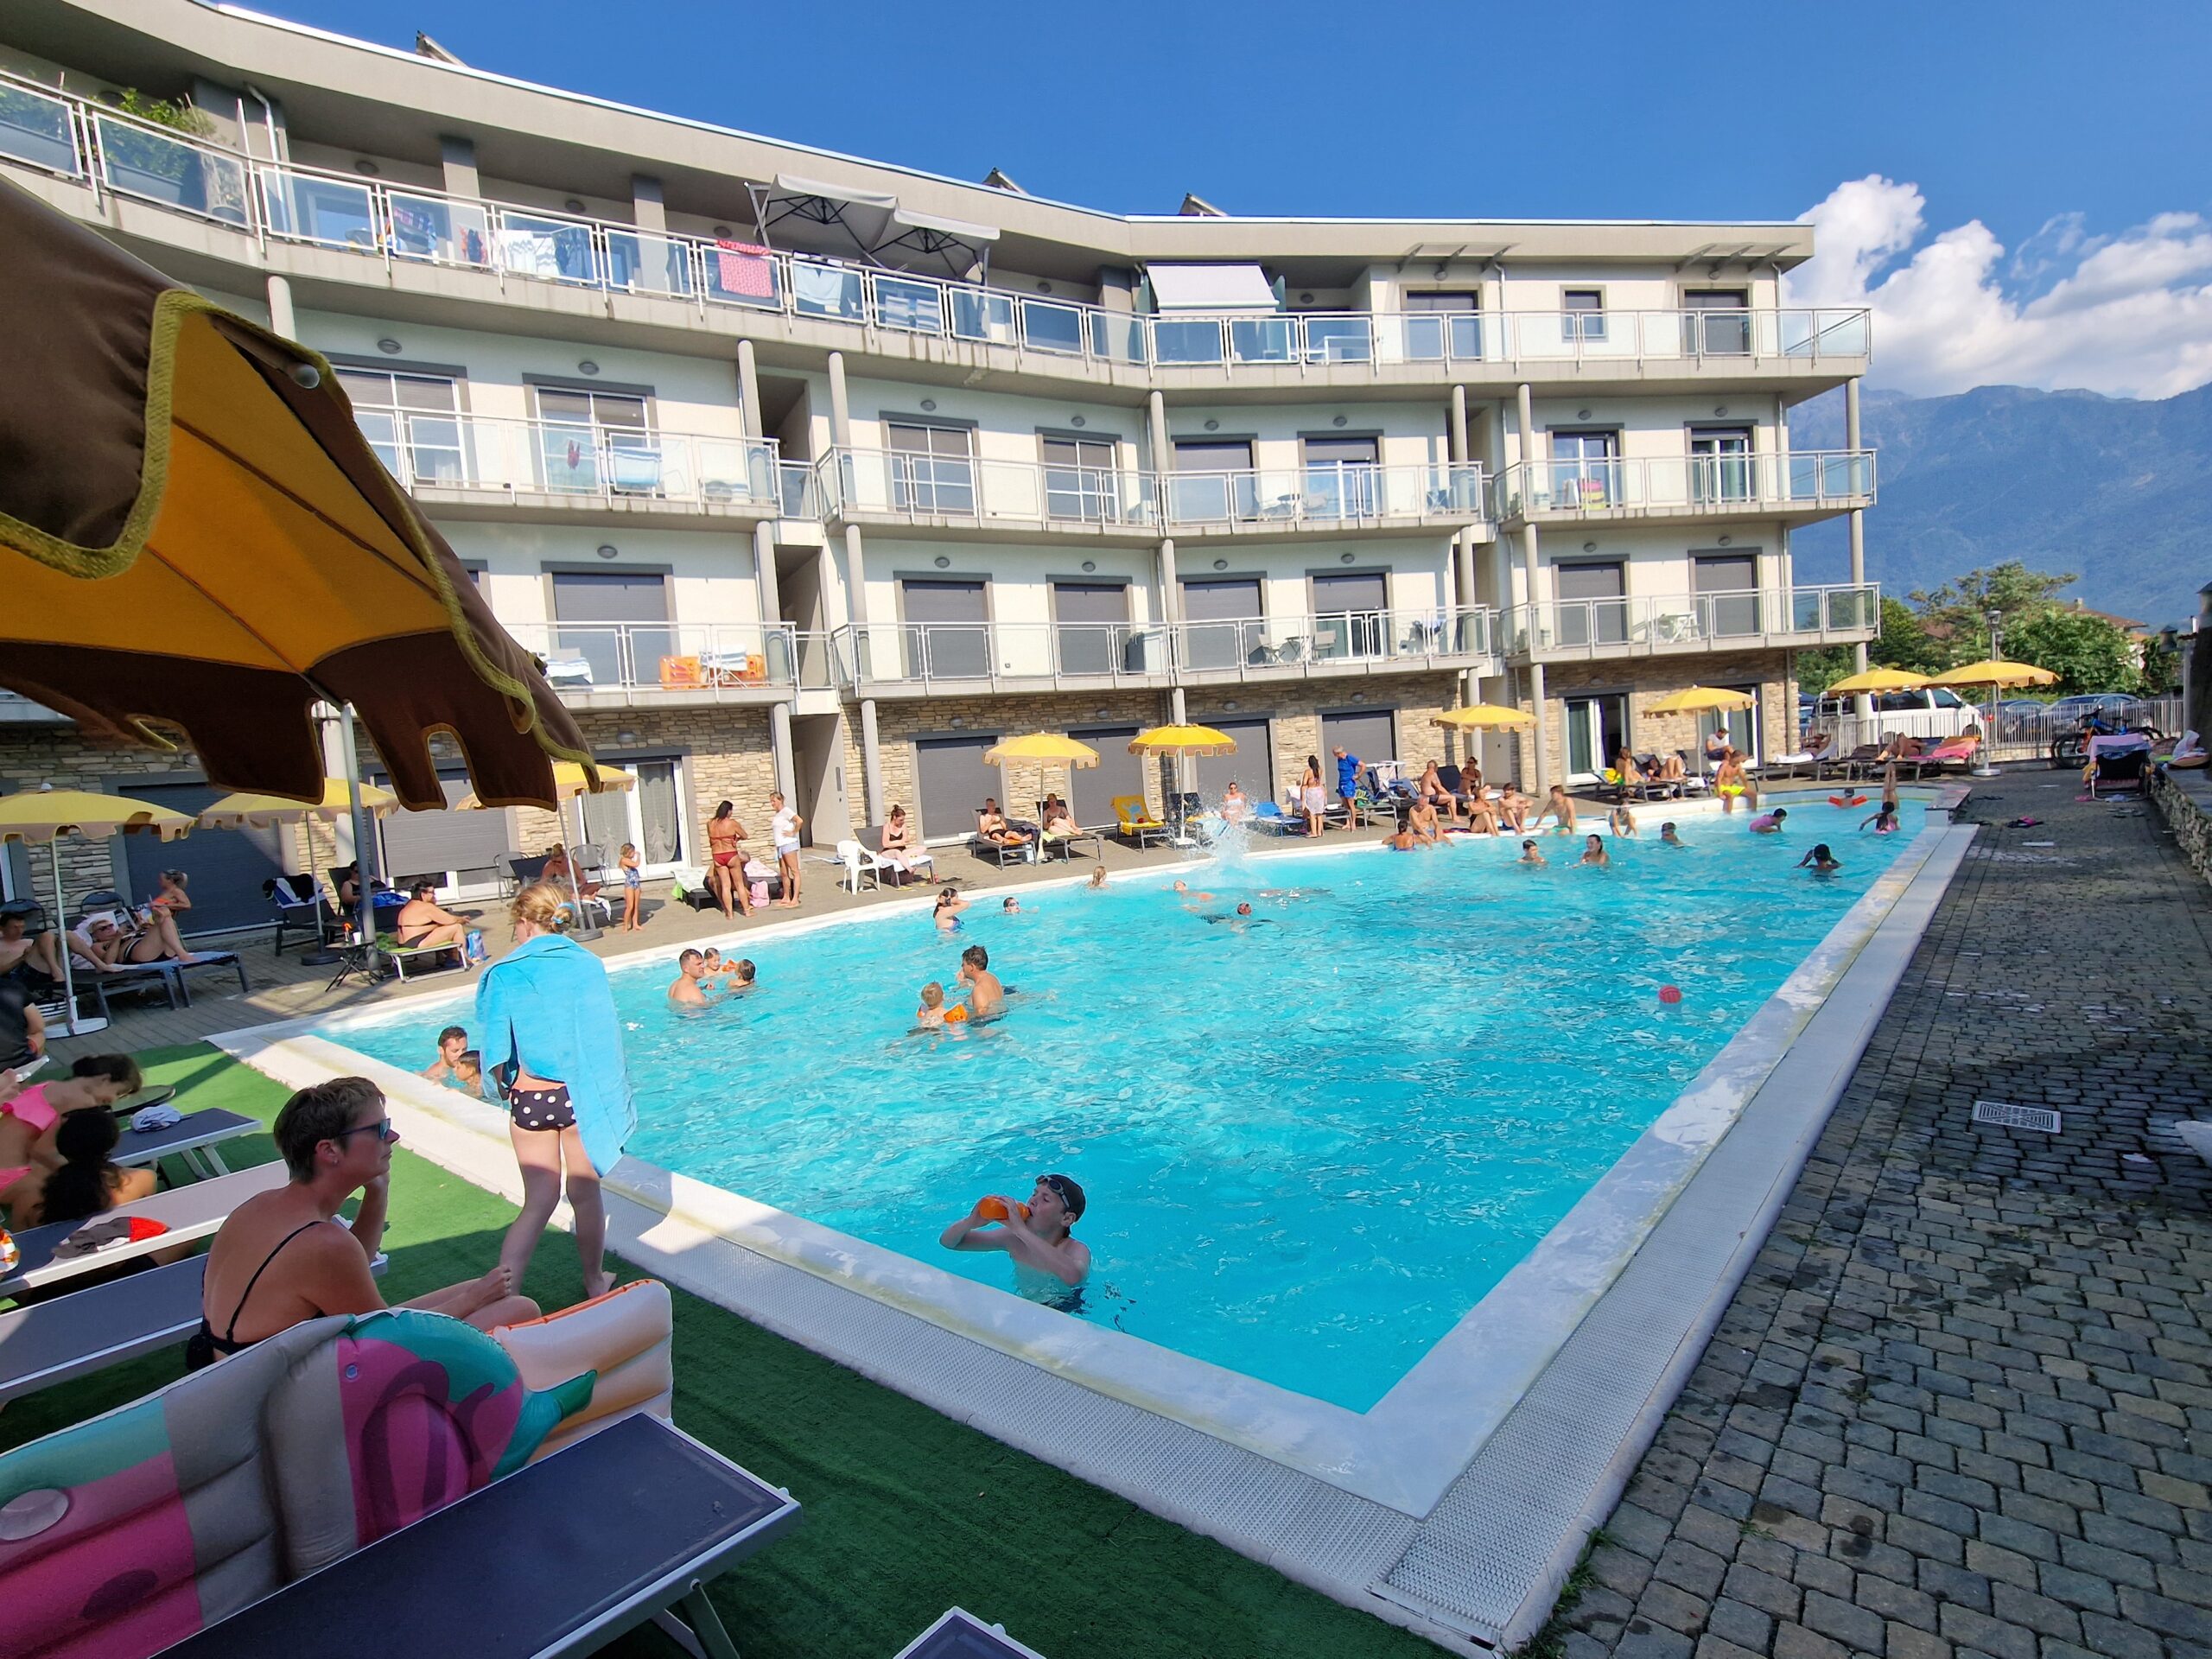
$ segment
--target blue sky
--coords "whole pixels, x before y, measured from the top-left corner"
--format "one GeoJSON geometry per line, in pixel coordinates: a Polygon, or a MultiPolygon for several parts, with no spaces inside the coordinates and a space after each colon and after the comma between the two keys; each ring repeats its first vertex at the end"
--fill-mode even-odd
{"type": "Polygon", "coordinates": [[[384,44],[410,46],[418,27],[478,67],[972,180],[999,165],[1033,193],[1122,212],[1172,212],[1188,189],[1236,213],[1796,219],[1850,181],[1878,178],[1891,187],[1833,206],[1821,234],[1836,252],[1806,296],[1884,305],[1880,283],[1961,226],[1981,231],[1950,245],[1948,266],[1890,295],[1923,308],[1886,333],[1892,342],[1982,328],[1977,352],[1890,355],[1893,383],[1924,391],[1995,378],[2163,396],[2212,377],[2212,4],[1892,3],[1696,7],[1568,0],[1560,5],[1133,3],[1090,10],[970,0],[940,6],[556,0],[260,0],[278,14],[384,44]],[[2116,365],[2109,343],[2075,318],[2065,348],[2035,335],[2032,308],[2103,251],[2091,281],[2058,296],[2062,306],[2127,289],[2112,326],[2140,329],[2146,290],[2202,346],[2202,372],[2161,347],[2116,365]],[[1985,328],[1992,304],[2017,312],[1985,328]]]}

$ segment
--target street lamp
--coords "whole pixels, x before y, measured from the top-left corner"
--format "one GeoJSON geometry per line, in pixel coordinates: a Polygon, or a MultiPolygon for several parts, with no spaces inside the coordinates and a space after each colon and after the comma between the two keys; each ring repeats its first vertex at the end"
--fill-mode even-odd
{"type": "Polygon", "coordinates": [[[1993,607],[1986,611],[1985,619],[1990,629],[1990,656],[1993,661],[1999,658],[2001,623],[2004,616],[2000,610],[1993,607]]]}

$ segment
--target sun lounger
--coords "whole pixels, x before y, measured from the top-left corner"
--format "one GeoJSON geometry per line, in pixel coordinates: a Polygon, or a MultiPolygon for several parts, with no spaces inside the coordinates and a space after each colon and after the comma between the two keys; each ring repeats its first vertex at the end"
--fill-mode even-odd
{"type": "Polygon", "coordinates": [[[1915,781],[1931,770],[1940,773],[1951,766],[1964,772],[1972,766],[1980,747],[1980,739],[1973,737],[1959,737],[1948,740],[1926,750],[1919,755],[1899,760],[1899,767],[1910,766],[1915,781]]]}
{"type": "MultiPolygon", "coordinates": [[[[426,946],[383,948],[379,953],[391,963],[398,979],[403,982],[407,979],[410,966],[416,974],[463,970],[468,966],[465,942],[426,946]]],[[[601,902],[594,898],[586,903],[595,904],[601,902]]]]}
{"type": "Polygon", "coordinates": [[[1310,832],[1304,817],[1286,812],[1278,803],[1268,800],[1257,803],[1251,821],[1255,828],[1279,836],[1306,836],[1310,832]]]}
{"type": "Polygon", "coordinates": [[[184,1115],[178,1123],[163,1129],[139,1131],[124,1125],[112,1161],[125,1167],[149,1165],[166,1156],[180,1156],[197,1176],[211,1179],[231,1173],[214,1148],[223,1141],[259,1132],[263,1126],[256,1120],[220,1109],[208,1109],[184,1115]]]}
{"type": "Polygon", "coordinates": [[[899,1653],[893,1659],[1044,1659],[1036,1651],[1009,1637],[1002,1627],[988,1624],[955,1605],[899,1653]]]}
{"type": "Polygon", "coordinates": [[[1009,817],[1005,820],[1007,830],[1025,833],[1029,839],[1020,842],[1009,842],[993,840],[982,833],[978,810],[979,828],[968,838],[968,849],[973,855],[1002,868],[1009,862],[1033,862],[1037,855],[1039,831],[1039,826],[1033,822],[1009,817]]]}
{"type": "Polygon", "coordinates": [[[22,1288],[44,1288],[111,1265],[212,1236],[238,1206],[248,1198],[283,1185],[288,1177],[284,1165],[279,1161],[162,1192],[130,1205],[120,1205],[89,1220],[58,1223],[16,1234],[20,1259],[16,1271],[0,1281],[0,1295],[11,1295],[22,1288]],[[55,1248],[78,1229],[122,1217],[148,1217],[163,1224],[165,1230],[151,1237],[121,1243],[81,1256],[56,1256],[55,1248]]]}
{"type": "Polygon", "coordinates": [[[341,929],[337,918],[312,877],[304,874],[278,876],[264,882],[264,893],[270,898],[276,914],[274,951],[282,955],[287,930],[306,934],[315,947],[320,947],[341,929]]]}
{"type": "Polygon", "coordinates": [[[361,1637],[361,1651],[419,1656],[454,1650],[459,1632],[471,1659],[588,1653],[651,1621],[690,1650],[731,1656],[736,1650],[705,1594],[705,1584],[793,1527],[800,1515],[798,1503],[658,1418],[637,1414],[545,1457],[284,1587],[167,1650],[177,1659],[282,1659],[333,1649],[333,1637],[351,1630],[361,1637]]]}
{"type": "Polygon", "coordinates": [[[1119,839],[1134,842],[1141,851],[1153,841],[1167,839],[1169,833],[1168,825],[1153,817],[1144,798],[1139,795],[1113,798],[1110,804],[1116,817],[1116,835],[1119,839]]]}
{"type": "Polygon", "coordinates": [[[2145,790],[2152,749],[2151,739],[2141,734],[2093,735],[2088,745],[2088,791],[2092,799],[2127,791],[2141,794],[2145,790]]]}

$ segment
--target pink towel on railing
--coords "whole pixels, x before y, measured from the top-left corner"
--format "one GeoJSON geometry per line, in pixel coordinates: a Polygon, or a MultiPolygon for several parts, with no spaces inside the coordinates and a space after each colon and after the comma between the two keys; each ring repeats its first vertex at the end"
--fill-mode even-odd
{"type": "Polygon", "coordinates": [[[724,292],[736,296],[766,299],[775,298],[773,267],[769,248],[727,238],[716,239],[718,282],[724,292]]]}

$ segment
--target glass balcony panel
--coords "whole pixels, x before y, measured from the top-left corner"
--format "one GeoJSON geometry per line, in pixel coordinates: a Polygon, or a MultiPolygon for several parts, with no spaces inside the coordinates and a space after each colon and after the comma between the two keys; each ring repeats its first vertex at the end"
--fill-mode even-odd
{"type": "Polygon", "coordinates": [[[1083,314],[1078,308],[1031,300],[1021,303],[1023,344],[1030,349],[1077,355],[1084,350],[1083,314]]]}
{"type": "Polygon", "coordinates": [[[1090,351],[1094,357],[1110,362],[1140,365],[1146,361],[1143,318],[1100,310],[1087,312],[1090,331],[1090,351]]]}
{"type": "Polygon", "coordinates": [[[397,257],[437,264],[485,268],[493,263],[489,213],[480,204],[387,189],[385,195],[391,252],[397,257]]]}
{"type": "Polygon", "coordinates": [[[953,335],[959,339],[1009,346],[1015,342],[1015,308],[1014,297],[978,289],[960,288],[950,289],[953,335]]]}
{"type": "MultiPolygon", "coordinates": [[[[1224,329],[1219,319],[1154,318],[1151,322],[1153,359],[1156,364],[1171,365],[1218,365],[1224,361],[1224,329]]],[[[1249,358],[1248,361],[1285,360],[1288,359],[1249,358]]]]}
{"type": "Polygon", "coordinates": [[[1121,671],[1128,659],[1132,631],[1125,624],[1056,624],[1053,627],[1053,644],[1057,672],[1068,676],[1111,676],[1121,671]]]}
{"type": "Polygon", "coordinates": [[[1373,334],[1367,316],[1310,316],[1300,319],[1305,341],[1305,361],[1324,364],[1371,361],[1373,355],[1373,334]]]}
{"type": "Polygon", "coordinates": [[[242,228],[251,222],[246,169],[242,160],[150,129],[95,114],[105,182],[114,190],[242,228]]]}
{"type": "Polygon", "coordinates": [[[934,336],[944,334],[946,324],[944,289],[937,284],[878,275],[874,283],[878,325],[894,330],[934,336]]]}
{"type": "Polygon", "coordinates": [[[402,416],[408,476],[412,483],[456,486],[471,481],[465,468],[461,423],[452,416],[402,416]]]}
{"type": "Polygon", "coordinates": [[[766,249],[725,238],[714,242],[698,244],[701,293],[709,300],[767,309],[781,309],[785,296],[785,264],[766,249]]]}
{"type": "MultiPolygon", "coordinates": [[[[1231,359],[1239,364],[1291,363],[1296,360],[1297,320],[1286,315],[1230,320],[1228,325],[1231,359]]],[[[1208,327],[1218,327],[1218,323],[1208,323],[1208,327]]]]}
{"type": "Polygon", "coordinates": [[[1715,639],[1738,639],[1758,636],[1763,631],[1761,596],[1756,590],[1708,594],[1700,597],[1700,607],[1706,613],[1701,619],[1705,637],[1715,639]]]}
{"type": "Polygon", "coordinates": [[[83,177],[86,171],[67,103],[12,85],[0,84],[0,155],[70,176],[83,177]]]}
{"type": "Polygon", "coordinates": [[[974,462],[963,458],[894,453],[883,457],[889,466],[893,508],[923,515],[973,517],[977,510],[974,462]]]}
{"type": "Polygon", "coordinates": [[[266,168],[259,173],[269,233],[287,239],[364,252],[378,251],[379,234],[373,190],[366,185],[266,168]]]}
{"type": "Polygon", "coordinates": [[[630,292],[677,297],[688,297],[693,291],[688,244],[679,239],[649,232],[637,232],[610,227],[605,232],[608,286],[630,292]]]}
{"type": "Polygon", "coordinates": [[[988,624],[910,624],[908,629],[916,645],[921,677],[934,679],[954,678],[970,679],[988,678],[992,672],[990,631],[988,624]]]}
{"type": "Polygon", "coordinates": [[[588,224],[500,209],[493,234],[497,266],[509,274],[574,285],[597,285],[601,279],[591,228],[588,224]]]}
{"type": "Polygon", "coordinates": [[[604,476],[597,435],[592,428],[547,425],[538,429],[541,486],[554,493],[598,493],[604,476]]]}
{"type": "Polygon", "coordinates": [[[858,270],[793,258],[788,267],[792,309],[797,315],[858,322],[864,315],[862,273],[858,270]]]}

